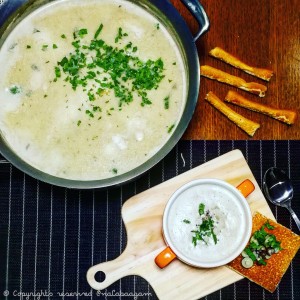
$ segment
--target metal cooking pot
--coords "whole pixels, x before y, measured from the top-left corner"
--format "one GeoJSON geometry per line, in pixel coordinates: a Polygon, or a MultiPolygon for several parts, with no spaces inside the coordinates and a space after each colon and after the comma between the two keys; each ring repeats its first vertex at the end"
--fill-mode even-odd
{"type": "MultiPolygon", "coordinates": [[[[21,159],[7,143],[4,138],[0,135],[0,151],[3,156],[19,169],[33,177],[42,181],[59,186],[71,188],[84,188],[82,189],[107,187],[121,184],[129,181],[144,173],[165,157],[177,143],[185,131],[192,117],[197,102],[200,83],[200,70],[198,54],[195,43],[198,38],[209,29],[209,20],[202,6],[198,0],[181,0],[193,15],[199,24],[199,30],[195,37],[190,32],[186,23],[171,3],[167,0],[128,0],[148,11],[160,21],[168,30],[173,37],[181,52],[185,65],[187,80],[187,97],[185,106],[180,120],[176,128],[169,139],[157,153],[144,163],[130,171],[107,179],[82,181],[56,177],[45,173],[33,167],[21,159]]],[[[0,49],[6,38],[15,26],[29,14],[39,7],[55,0],[30,0],[23,5],[13,14],[6,21],[0,30],[0,49]]]]}

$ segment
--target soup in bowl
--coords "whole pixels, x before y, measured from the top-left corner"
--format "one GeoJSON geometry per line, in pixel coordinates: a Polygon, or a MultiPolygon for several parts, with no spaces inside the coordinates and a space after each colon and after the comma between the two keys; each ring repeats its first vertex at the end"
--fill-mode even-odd
{"type": "Polygon", "coordinates": [[[200,179],[189,182],[177,190],[171,197],[166,205],[163,217],[163,235],[168,247],[157,256],[155,260],[156,264],[161,268],[169,264],[173,259],[177,257],[182,261],[192,266],[205,268],[216,267],[227,264],[239,255],[245,247],[250,237],[252,228],[252,217],[250,208],[245,197],[251,193],[254,189],[254,185],[250,180],[246,180],[236,188],[224,181],[215,179],[200,179]]]}

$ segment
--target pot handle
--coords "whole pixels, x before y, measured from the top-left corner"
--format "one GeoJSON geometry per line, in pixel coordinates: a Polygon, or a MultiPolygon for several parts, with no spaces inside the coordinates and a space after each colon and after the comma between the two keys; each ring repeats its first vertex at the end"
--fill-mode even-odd
{"type": "Polygon", "coordinates": [[[194,38],[194,42],[196,42],[199,37],[203,34],[209,30],[210,24],[208,17],[203,7],[200,3],[199,0],[181,0],[181,1],[187,8],[190,11],[197,21],[199,25],[199,30],[195,36],[194,38]]]}

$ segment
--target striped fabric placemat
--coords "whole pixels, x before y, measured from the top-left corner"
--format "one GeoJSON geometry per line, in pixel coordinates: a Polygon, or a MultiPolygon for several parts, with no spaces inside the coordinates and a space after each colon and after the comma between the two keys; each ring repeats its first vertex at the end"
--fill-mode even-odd
{"type": "MultiPolygon", "coordinates": [[[[0,299],[26,299],[26,294],[31,299],[157,299],[153,290],[144,279],[137,276],[129,276],[118,281],[98,294],[89,287],[85,278],[87,269],[94,264],[114,259],[121,254],[126,245],[126,234],[120,213],[122,204],[130,197],[216,157],[234,149],[241,149],[257,181],[261,185],[264,172],[271,166],[276,166],[285,170],[292,179],[295,191],[294,211],[300,215],[300,201],[296,201],[300,194],[300,141],[181,141],[167,157],[140,178],[121,187],[99,190],[73,190],[57,187],[35,180],[16,169],[0,156],[0,228],[1,238],[0,253],[0,299]],[[42,297],[38,298],[39,293],[42,297]]],[[[250,299],[300,299],[300,253],[298,253],[276,291],[272,294],[245,279],[205,297],[205,299],[235,299],[239,300],[250,299]]],[[[271,206],[272,211],[279,222],[299,234],[296,227],[287,210],[271,206]]]]}

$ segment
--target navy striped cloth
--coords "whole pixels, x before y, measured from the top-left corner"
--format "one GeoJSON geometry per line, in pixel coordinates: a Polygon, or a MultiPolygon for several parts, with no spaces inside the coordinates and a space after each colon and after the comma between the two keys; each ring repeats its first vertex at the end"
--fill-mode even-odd
{"type": "MultiPolygon", "coordinates": [[[[0,161],[0,231],[1,235],[0,258],[0,299],[157,299],[155,293],[145,280],[137,276],[129,276],[118,281],[103,291],[104,295],[99,295],[88,286],[85,276],[88,269],[92,265],[114,259],[121,254],[126,245],[126,234],[121,217],[121,206],[130,197],[229,151],[239,148],[243,153],[257,181],[261,185],[264,172],[271,166],[282,168],[292,179],[295,191],[295,200],[292,205],[296,213],[300,215],[300,171],[300,141],[180,141],[167,157],[140,178],[121,187],[99,190],[73,190],[57,187],[35,180],[16,169],[2,157],[0,161]],[[125,293],[137,296],[127,297],[125,293]],[[37,298],[40,293],[43,297],[37,298]]],[[[206,297],[205,299],[235,299],[239,300],[250,299],[300,299],[300,253],[298,253],[276,291],[272,294],[246,279],[231,285],[206,297]]],[[[283,208],[271,206],[272,211],[280,223],[299,233],[287,210],[283,208]]]]}

